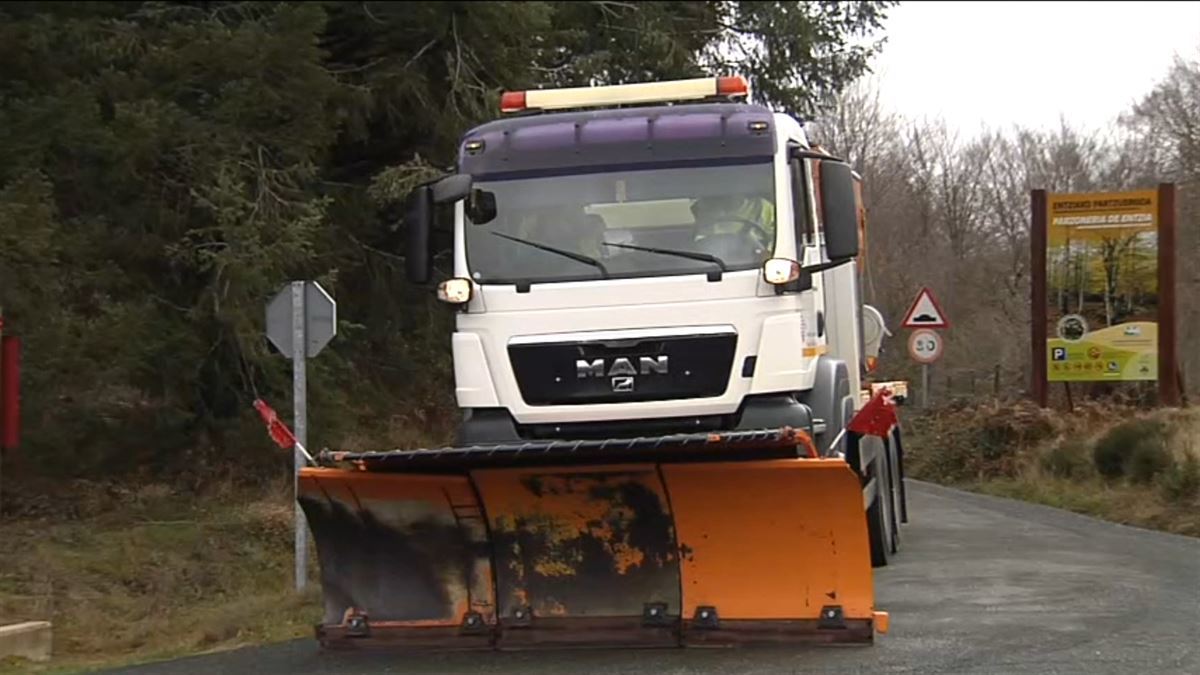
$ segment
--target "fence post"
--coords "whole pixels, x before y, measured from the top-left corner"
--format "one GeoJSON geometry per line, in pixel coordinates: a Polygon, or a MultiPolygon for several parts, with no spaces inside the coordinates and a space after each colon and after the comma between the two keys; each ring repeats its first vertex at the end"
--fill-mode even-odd
{"type": "Polygon", "coordinates": [[[1000,364],[996,364],[994,367],[993,380],[993,393],[994,397],[999,397],[1000,390],[1001,370],[1000,364]]]}

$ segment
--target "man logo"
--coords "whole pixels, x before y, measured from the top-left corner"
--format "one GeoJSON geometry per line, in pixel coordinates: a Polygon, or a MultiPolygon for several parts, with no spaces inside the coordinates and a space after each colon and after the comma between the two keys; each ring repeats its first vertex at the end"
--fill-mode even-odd
{"type": "Polygon", "coordinates": [[[612,391],[616,393],[628,393],[634,391],[634,377],[626,376],[614,377],[611,380],[612,391]]]}
{"type": "Polygon", "coordinates": [[[1067,361],[1067,352],[1066,348],[1062,347],[1052,347],[1052,353],[1051,357],[1053,361],[1067,361]]]}
{"type": "Polygon", "coordinates": [[[600,378],[606,376],[614,377],[614,388],[616,376],[655,375],[666,375],[669,371],[669,361],[666,355],[644,356],[637,359],[636,368],[632,359],[625,357],[618,357],[608,363],[602,358],[592,360],[576,359],[577,379],[594,378],[600,378]]]}

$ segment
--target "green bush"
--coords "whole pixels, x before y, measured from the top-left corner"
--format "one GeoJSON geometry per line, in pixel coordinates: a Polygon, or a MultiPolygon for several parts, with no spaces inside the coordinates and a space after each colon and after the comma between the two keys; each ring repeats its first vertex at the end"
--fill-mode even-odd
{"type": "Polygon", "coordinates": [[[1093,460],[1097,471],[1106,478],[1113,480],[1128,475],[1137,482],[1147,482],[1169,462],[1165,444],[1166,430],[1160,422],[1149,420],[1132,420],[1114,426],[1096,442],[1093,452],[1093,460]]]}
{"type": "Polygon", "coordinates": [[[1052,415],[1028,403],[1008,404],[996,402],[980,406],[943,409],[913,421],[918,434],[907,460],[911,475],[921,479],[947,483],[960,483],[997,478],[1013,478],[1018,474],[1025,452],[1044,441],[1052,439],[1056,432],[1052,415]]]}
{"type": "Polygon", "coordinates": [[[956,483],[972,480],[978,476],[978,461],[971,439],[967,433],[941,435],[927,439],[925,443],[913,446],[915,450],[909,455],[906,448],[906,472],[919,479],[945,483],[956,483]]]}
{"type": "Polygon", "coordinates": [[[1131,481],[1143,485],[1153,482],[1154,478],[1166,468],[1171,465],[1171,456],[1166,447],[1162,437],[1147,437],[1135,446],[1129,456],[1127,472],[1131,481]]]}
{"type": "Polygon", "coordinates": [[[1086,442],[1077,438],[1070,438],[1048,448],[1040,455],[1040,465],[1043,471],[1055,477],[1067,479],[1085,477],[1090,471],[1090,463],[1088,459],[1088,452],[1089,448],[1086,442]]]}
{"type": "Polygon", "coordinates": [[[1200,463],[1195,456],[1189,454],[1181,462],[1172,462],[1159,477],[1159,484],[1163,494],[1168,500],[1179,501],[1192,498],[1200,494],[1200,463]]]}
{"type": "Polygon", "coordinates": [[[1158,438],[1147,438],[1135,445],[1128,458],[1128,464],[1127,473],[1131,481],[1138,484],[1149,484],[1165,469],[1172,464],[1170,454],[1159,436],[1158,438]]]}

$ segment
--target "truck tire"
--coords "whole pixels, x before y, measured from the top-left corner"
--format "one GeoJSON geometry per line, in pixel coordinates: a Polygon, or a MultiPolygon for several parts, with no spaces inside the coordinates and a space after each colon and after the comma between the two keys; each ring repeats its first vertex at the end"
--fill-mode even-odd
{"type": "Polygon", "coordinates": [[[897,553],[899,549],[899,540],[898,523],[896,493],[894,487],[892,475],[893,471],[890,464],[885,468],[884,481],[886,487],[885,508],[886,506],[885,522],[886,528],[885,539],[889,556],[897,553]]]}
{"type": "Polygon", "coordinates": [[[887,443],[880,442],[879,473],[878,473],[882,488],[879,494],[882,500],[884,524],[884,540],[889,558],[892,554],[896,553],[898,544],[896,528],[896,504],[891,479],[891,471],[887,443]]]}
{"type": "MultiPolygon", "coordinates": [[[[846,414],[853,415],[853,402],[852,395],[847,367],[844,361],[823,356],[819,358],[813,388],[800,396],[801,401],[811,409],[814,418],[822,421],[826,429],[814,439],[820,456],[827,457],[835,455],[835,450],[830,448],[831,442],[850,419],[846,414]],[[846,405],[848,399],[851,405],[846,405]]],[[[838,445],[841,450],[845,450],[845,439],[838,445]]]]}
{"type": "MultiPolygon", "coordinates": [[[[838,417],[836,426],[829,432],[832,436],[836,436],[839,432],[847,426],[855,415],[854,400],[849,393],[849,378],[839,382],[839,389],[841,413],[838,417]]],[[[834,455],[846,452],[847,444],[846,436],[844,434],[836,446],[830,447],[829,451],[830,455],[834,455]]]]}
{"type": "Polygon", "coordinates": [[[902,431],[898,425],[892,432],[892,440],[896,450],[898,477],[899,494],[900,512],[900,522],[907,524],[909,521],[906,486],[905,479],[903,437],[902,431]]]}
{"type": "Polygon", "coordinates": [[[521,440],[511,416],[505,408],[469,408],[463,410],[463,419],[458,429],[455,442],[458,447],[484,444],[517,442],[521,440]]]}
{"type": "Polygon", "coordinates": [[[895,444],[890,436],[886,441],[889,483],[890,523],[891,542],[890,551],[893,555],[898,553],[900,548],[900,538],[901,504],[902,494],[900,482],[898,459],[895,444]]]}
{"type": "Polygon", "coordinates": [[[888,563],[889,553],[887,518],[885,503],[887,496],[887,487],[879,470],[878,464],[873,464],[870,474],[875,481],[876,489],[875,499],[866,511],[872,568],[886,567],[888,563]]]}

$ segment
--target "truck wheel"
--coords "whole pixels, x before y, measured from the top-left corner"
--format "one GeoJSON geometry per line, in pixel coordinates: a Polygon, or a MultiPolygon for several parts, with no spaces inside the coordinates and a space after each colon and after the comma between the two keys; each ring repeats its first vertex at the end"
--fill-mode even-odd
{"type": "MultiPolygon", "coordinates": [[[[801,402],[810,407],[814,419],[822,420],[826,430],[814,439],[820,456],[826,457],[834,456],[836,451],[830,447],[831,442],[850,419],[847,413],[854,414],[847,365],[842,361],[822,356],[818,361],[813,388],[801,395],[801,402]],[[849,399],[849,406],[845,405],[849,399]]],[[[844,451],[844,438],[840,446],[844,451]]]]}
{"type": "Polygon", "coordinates": [[[901,504],[902,495],[900,483],[898,460],[895,445],[889,437],[886,442],[888,462],[890,513],[891,546],[890,552],[894,554],[899,552],[900,544],[900,536],[901,504]]]}
{"type": "Polygon", "coordinates": [[[893,429],[892,438],[896,453],[897,462],[896,463],[898,474],[897,482],[899,490],[900,518],[901,522],[906,524],[909,522],[907,498],[907,494],[905,482],[905,475],[903,463],[903,444],[902,433],[899,427],[893,429]]]}
{"type": "Polygon", "coordinates": [[[889,557],[897,551],[897,545],[895,521],[896,517],[895,510],[895,501],[891,481],[891,472],[888,460],[886,444],[881,444],[882,453],[880,457],[879,478],[883,490],[878,494],[883,500],[884,541],[887,546],[886,551],[889,557]]]}
{"type": "Polygon", "coordinates": [[[896,494],[892,480],[892,470],[889,466],[887,481],[887,499],[886,503],[888,507],[887,512],[886,521],[888,526],[887,530],[888,550],[889,555],[898,553],[899,549],[899,535],[896,494]]]}
{"type": "MultiPolygon", "coordinates": [[[[841,399],[841,413],[837,421],[837,425],[831,433],[835,435],[843,429],[849,424],[855,413],[854,404],[847,391],[841,399]]],[[[844,434],[837,446],[829,448],[831,455],[839,452],[846,453],[847,443],[844,434]]],[[[850,381],[846,380],[844,385],[848,391],[850,381]]]]}
{"type": "Polygon", "coordinates": [[[887,491],[877,464],[871,470],[872,477],[875,481],[876,489],[875,498],[866,513],[872,566],[876,568],[888,565],[888,552],[889,548],[884,501],[887,497],[887,491]]]}

